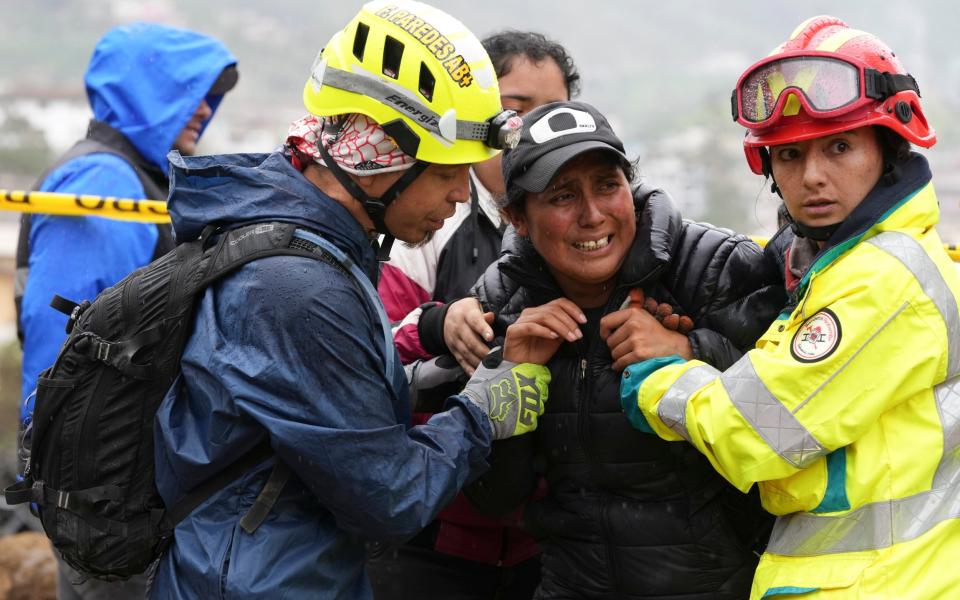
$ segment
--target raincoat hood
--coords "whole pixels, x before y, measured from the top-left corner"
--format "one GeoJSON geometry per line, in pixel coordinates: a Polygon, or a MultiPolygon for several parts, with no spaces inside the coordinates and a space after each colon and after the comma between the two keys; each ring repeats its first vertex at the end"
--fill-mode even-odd
{"type": "Polygon", "coordinates": [[[190,31],[150,23],[135,23],[111,29],[97,44],[85,75],[87,95],[95,118],[108,124],[122,133],[147,160],[166,171],[166,155],[202,100],[206,99],[214,114],[223,96],[208,93],[224,68],[237,63],[236,59],[224,45],[216,39],[190,31]]]}
{"type": "Polygon", "coordinates": [[[207,224],[216,223],[231,228],[249,223],[275,221],[296,223],[319,233],[354,257],[373,280],[377,269],[376,255],[361,226],[342,205],[331,199],[293,167],[283,153],[222,155],[185,157],[175,150],[167,156],[171,165],[170,195],[168,207],[178,241],[196,239],[207,224]]]}

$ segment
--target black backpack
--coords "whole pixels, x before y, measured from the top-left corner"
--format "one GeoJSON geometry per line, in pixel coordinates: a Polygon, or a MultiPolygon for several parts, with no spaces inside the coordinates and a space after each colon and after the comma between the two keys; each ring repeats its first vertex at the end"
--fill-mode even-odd
{"type": "MultiPolygon", "coordinates": [[[[39,376],[29,443],[30,452],[23,479],[4,490],[8,504],[35,503],[46,534],[71,567],[90,576],[108,580],[123,579],[145,571],[171,543],[174,526],[211,495],[274,454],[267,440],[168,509],[155,488],[153,428],[156,410],[178,374],[182,352],[190,333],[196,303],[206,286],[252,260],[272,255],[299,255],[326,261],[354,279],[376,311],[375,289],[359,268],[338,249],[316,234],[288,223],[260,223],[232,230],[216,237],[214,228],[209,226],[199,240],[183,244],[101,293],[93,303],[76,304],[57,297],[51,305],[70,314],[67,337],[53,366],[39,376]]],[[[240,525],[251,533],[266,517],[291,472],[278,460],[266,484],[240,525]]],[[[393,357],[389,326],[384,333],[386,368],[392,369],[393,357]]]]}

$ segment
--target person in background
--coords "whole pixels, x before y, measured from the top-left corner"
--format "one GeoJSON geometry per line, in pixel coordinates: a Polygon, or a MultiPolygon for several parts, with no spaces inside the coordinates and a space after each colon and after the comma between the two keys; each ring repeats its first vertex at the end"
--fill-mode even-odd
{"type": "Polygon", "coordinates": [[[470,481],[486,469],[491,441],[532,431],[546,399],[549,371],[540,365],[511,365],[492,353],[460,393],[446,400],[445,410],[420,426],[411,426],[409,392],[384,309],[374,292],[378,271],[378,236],[415,244],[427,238],[469,198],[469,168],[516,141],[521,120],[502,108],[494,68],[479,41],[463,24],[445,12],[417,1],[382,0],[368,3],[330,39],[316,59],[302,96],[310,115],[294,123],[283,149],[272,153],[171,158],[173,179],[169,208],[177,233],[193,239],[212,222],[226,229],[264,222],[252,235],[272,235],[268,220],[296,225],[290,243],[300,249],[328,246],[341,260],[282,255],[252,261],[203,291],[181,361],[181,374],[160,405],[155,422],[156,484],[165,504],[170,507],[254,448],[268,443],[274,454],[210,497],[176,526],[171,545],[159,561],[149,597],[159,600],[286,598],[366,599],[373,595],[364,562],[368,540],[395,542],[418,533],[470,481]],[[272,508],[260,511],[262,496],[273,496],[272,508]],[[411,118],[411,106],[424,118],[411,118]]]}
{"type": "Polygon", "coordinates": [[[960,279],[936,231],[939,208],[927,159],[911,150],[911,143],[929,149],[937,139],[925,116],[917,83],[885,42],[834,17],[822,16],[806,20],[772,53],[743,72],[734,91],[734,118],[748,130],[743,144],[750,169],[774,180],[797,234],[789,250],[786,277],[791,302],[752,350],[726,369],[676,357],[636,363],[626,370],[621,391],[625,409],[639,428],[702,453],[722,476],[743,492],[757,484],[765,508],[778,519],[754,577],[750,598],[878,598],[922,600],[956,597],[960,581],[954,558],[960,555],[960,464],[957,460],[960,428],[960,279]]]}
{"type": "MultiPolygon", "coordinates": [[[[142,199],[167,199],[167,153],[173,148],[190,155],[226,93],[237,83],[237,60],[219,40],[196,32],[156,24],[136,23],[110,29],[97,43],[85,75],[86,92],[93,115],[86,135],[42,174],[35,187],[42,191],[142,199]]],[[[25,214],[22,219],[17,253],[16,304],[18,312],[18,332],[23,346],[21,427],[28,425],[33,409],[31,394],[41,371],[52,365],[64,340],[67,317],[49,306],[54,294],[77,302],[96,297],[100,292],[174,247],[170,226],[121,221],[98,217],[74,217],[25,214]]],[[[71,585],[82,578],[64,563],[60,563],[59,599],[118,599],[143,597],[146,588],[142,578],[111,584],[93,580],[71,585]]]]}
{"type": "MultiPolygon", "coordinates": [[[[505,226],[493,199],[504,192],[499,156],[475,165],[471,171],[471,201],[458,206],[457,213],[428,240],[415,246],[401,245],[394,247],[389,262],[384,264],[378,289],[392,322],[396,323],[394,337],[404,364],[446,353],[447,349],[442,339],[436,339],[434,324],[442,322],[451,303],[467,296],[470,289],[488,265],[498,257],[505,226]]],[[[574,98],[580,91],[580,77],[572,58],[564,47],[539,33],[507,30],[487,37],[482,42],[492,61],[500,83],[501,99],[504,108],[516,111],[520,117],[541,104],[574,98]]],[[[474,365],[463,364],[469,373],[474,365]]]]}

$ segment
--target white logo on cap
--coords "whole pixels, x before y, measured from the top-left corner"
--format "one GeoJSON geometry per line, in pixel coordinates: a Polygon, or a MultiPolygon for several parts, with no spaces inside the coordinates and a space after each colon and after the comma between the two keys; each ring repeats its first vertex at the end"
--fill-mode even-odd
{"type": "Polygon", "coordinates": [[[597,126],[593,116],[584,111],[568,108],[557,108],[546,114],[530,127],[530,134],[535,143],[544,143],[562,136],[579,133],[587,133],[596,131],[597,126]]]}

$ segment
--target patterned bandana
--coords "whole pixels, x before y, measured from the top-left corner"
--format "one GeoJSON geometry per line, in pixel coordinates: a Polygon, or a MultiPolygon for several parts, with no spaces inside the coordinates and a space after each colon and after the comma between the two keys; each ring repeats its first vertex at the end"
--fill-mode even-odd
{"type": "Polygon", "coordinates": [[[378,124],[365,115],[355,113],[331,117],[319,117],[309,114],[290,124],[286,143],[297,150],[300,154],[326,167],[317,147],[318,139],[322,139],[326,149],[332,159],[345,171],[352,174],[362,176],[409,169],[417,160],[403,152],[378,124]]]}

